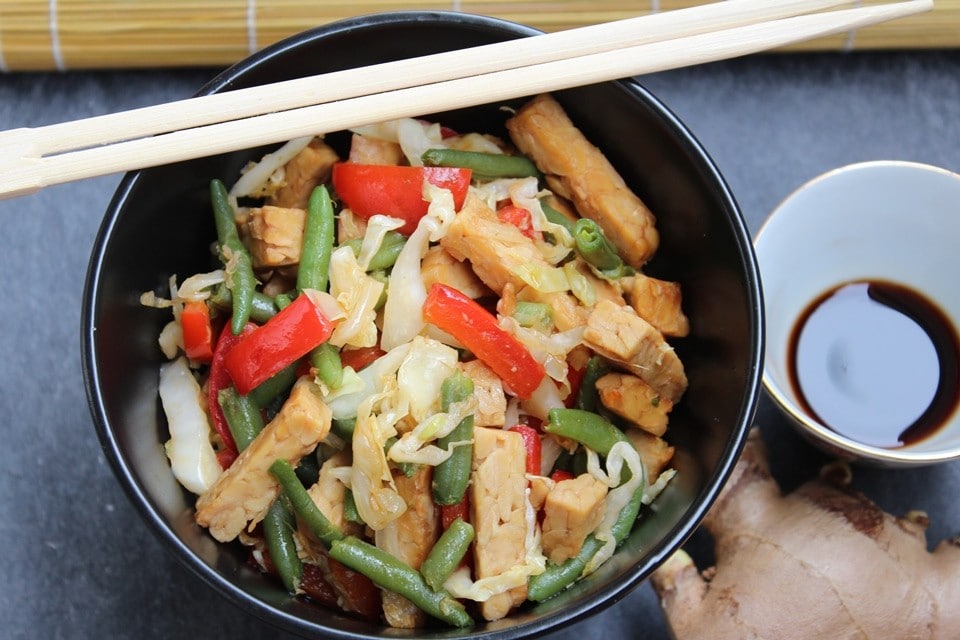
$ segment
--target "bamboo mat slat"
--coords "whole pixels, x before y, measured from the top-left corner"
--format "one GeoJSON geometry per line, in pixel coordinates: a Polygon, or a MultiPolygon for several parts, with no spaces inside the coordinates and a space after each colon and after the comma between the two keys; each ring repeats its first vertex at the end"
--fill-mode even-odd
{"type": "MultiPolygon", "coordinates": [[[[217,67],[229,65],[257,50],[300,31],[348,17],[393,10],[451,10],[498,17],[549,31],[555,31],[706,3],[707,0],[489,0],[484,1],[456,0],[375,0],[352,2],[332,0],[0,0],[0,72],[90,69],[206,66],[217,67]]],[[[866,28],[856,32],[809,41],[790,47],[787,51],[954,48],[960,46],[960,0],[939,0],[931,12],[866,28]]],[[[877,4],[866,0],[858,4],[877,4]]]]}

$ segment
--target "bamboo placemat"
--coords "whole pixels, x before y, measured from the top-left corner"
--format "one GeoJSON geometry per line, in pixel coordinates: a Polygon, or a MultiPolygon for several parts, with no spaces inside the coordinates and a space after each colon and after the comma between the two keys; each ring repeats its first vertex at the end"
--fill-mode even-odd
{"type": "MultiPolygon", "coordinates": [[[[451,10],[498,17],[552,31],[702,4],[708,0],[489,0],[482,2],[438,0],[415,2],[392,0],[348,2],[332,0],[0,0],[0,72],[20,71],[150,67],[225,66],[283,38],[306,29],[348,17],[391,10],[451,10]]],[[[844,50],[960,47],[960,0],[939,0],[931,12],[849,33],[794,45],[791,50],[844,50]]]]}

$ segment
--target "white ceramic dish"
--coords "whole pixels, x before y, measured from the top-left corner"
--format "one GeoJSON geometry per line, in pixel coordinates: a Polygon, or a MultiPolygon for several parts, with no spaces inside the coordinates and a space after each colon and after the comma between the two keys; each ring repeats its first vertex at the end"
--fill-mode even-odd
{"type": "MultiPolygon", "coordinates": [[[[754,238],[764,292],[768,338],[763,379],[764,387],[804,435],[834,455],[892,466],[927,464],[960,458],[960,418],[955,401],[949,401],[937,428],[918,441],[900,446],[879,446],[847,437],[826,426],[817,416],[831,409],[811,411],[812,403],[798,387],[794,356],[798,324],[813,302],[844,283],[863,281],[893,283],[914,291],[936,305],[954,333],[960,325],[960,175],[934,166],[899,161],[877,161],[842,167],[818,177],[799,188],[777,207],[754,238]]],[[[824,364],[819,377],[804,388],[812,392],[813,382],[844,385],[843,376],[858,366],[880,374],[880,381],[865,388],[847,387],[844,402],[863,410],[858,417],[868,428],[880,423],[913,402],[923,411],[924,401],[899,391],[920,375],[918,361],[929,346],[906,349],[905,360],[896,360],[896,351],[908,341],[900,328],[888,328],[861,363],[845,360],[843,340],[869,340],[865,327],[828,321],[829,336],[825,348],[834,362],[830,372],[824,364]]]]}

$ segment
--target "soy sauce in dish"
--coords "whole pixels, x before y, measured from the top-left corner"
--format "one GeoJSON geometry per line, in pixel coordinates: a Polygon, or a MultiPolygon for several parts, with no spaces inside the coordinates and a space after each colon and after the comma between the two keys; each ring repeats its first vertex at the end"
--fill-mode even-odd
{"type": "Polygon", "coordinates": [[[844,283],[826,292],[811,303],[797,321],[790,336],[788,368],[793,388],[803,408],[823,425],[857,442],[884,448],[896,448],[918,442],[929,436],[945,423],[960,402],[960,338],[946,315],[933,303],[911,288],[887,281],[870,280],[844,283]]]}

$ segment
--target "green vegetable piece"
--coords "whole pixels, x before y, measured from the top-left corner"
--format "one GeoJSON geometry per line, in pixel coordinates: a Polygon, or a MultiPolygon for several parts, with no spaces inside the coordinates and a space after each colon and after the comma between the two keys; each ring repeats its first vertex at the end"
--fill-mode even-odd
{"type": "Polygon", "coordinates": [[[602,230],[596,222],[587,218],[580,218],[574,225],[572,234],[578,250],[582,257],[604,277],[608,279],[615,279],[635,274],[634,269],[625,263],[620,257],[615,247],[606,237],[602,230]]]}
{"type": "Polygon", "coordinates": [[[264,535],[272,562],[284,586],[291,595],[296,594],[302,578],[303,568],[297,552],[293,534],[296,524],[294,516],[284,505],[282,499],[278,499],[273,502],[263,520],[264,535]]]}
{"type": "MultiPolygon", "coordinates": [[[[406,242],[407,237],[396,231],[391,230],[386,233],[378,250],[371,258],[369,263],[366,268],[366,272],[380,271],[384,271],[393,267],[398,257],[406,242]]],[[[362,239],[354,239],[343,244],[352,248],[355,255],[359,257],[360,252],[362,245],[362,239]]]]}
{"type": "MultiPolygon", "coordinates": [[[[572,439],[603,456],[607,456],[614,445],[618,442],[626,442],[633,448],[632,443],[622,431],[601,416],[591,412],[575,409],[554,408],[548,411],[548,421],[544,426],[544,430],[552,434],[572,439]]],[[[624,467],[621,474],[621,482],[626,482],[631,476],[629,469],[624,467]]]]}
{"type": "Polygon", "coordinates": [[[351,443],[353,435],[356,421],[356,418],[345,418],[343,419],[333,419],[331,429],[334,434],[351,443]]]}
{"type": "Polygon", "coordinates": [[[578,554],[559,564],[548,563],[544,572],[530,577],[527,587],[527,599],[536,602],[542,602],[559,593],[575,582],[582,574],[587,564],[603,546],[602,542],[590,534],[584,541],[578,554]]]}
{"type": "Polygon", "coordinates": [[[578,390],[578,394],[575,403],[576,408],[592,413],[596,413],[600,404],[599,397],[596,387],[597,380],[608,372],[609,368],[606,362],[602,357],[594,355],[590,359],[587,364],[578,390]]]}
{"type": "Polygon", "coordinates": [[[231,331],[238,336],[250,317],[253,305],[253,299],[257,283],[253,272],[251,256],[241,241],[236,226],[233,208],[229,201],[227,189],[222,181],[214,179],[210,185],[210,190],[218,239],[218,253],[227,273],[227,285],[232,294],[232,308],[231,331]]]}
{"type": "Polygon", "coordinates": [[[300,362],[294,362],[283,369],[262,383],[257,387],[250,391],[248,395],[259,408],[266,408],[277,398],[291,388],[296,380],[296,371],[300,362]]]}
{"type": "Polygon", "coordinates": [[[420,571],[428,585],[435,590],[440,590],[447,579],[457,568],[466,554],[475,536],[474,527],[460,518],[456,518],[436,542],[428,555],[421,564],[420,571]]]}
{"type": "Polygon", "coordinates": [[[430,148],[422,154],[421,158],[425,166],[457,167],[471,169],[475,178],[486,179],[535,177],[540,178],[541,174],[537,167],[530,159],[523,156],[458,150],[441,148],[430,148]]]}
{"type": "Polygon", "coordinates": [[[545,216],[549,222],[562,226],[573,236],[574,231],[574,222],[568,218],[559,211],[550,205],[547,197],[543,197],[539,201],[545,216]]]}
{"type": "MultiPolygon", "coordinates": [[[[471,414],[463,418],[460,422],[448,435],[438,439],[437,446],[448,450],[455,442],[468,442],[453,447],[451,455],[435,467],[432,480],[432,491],[435,503],[439,505],[458,505],[462,500],[470,480],[473,446],[474,416],[471,414]]],[[[452,404],[467,399],[474,391],[472,379],[459,371],[443,381],[441,388],[441,405],[443,411],[448,411],[452,404]]]]}
{"type": "Polygon", "coordinates": [[[385,551],[352,536],[333,541],[329,556],[358,573],[363,574],[380,587],[394,592],[406,598],[426,613],[455,627],[467,627],[473,625],[473,621],[462,604],[443,591],[436,591],[430,588],[419,571],[412,568],[385,551]]]}
{"type": "Polygon", "coordinates": [[[335,239],[335,219],[333,205],[328,191],[325,186],[321,185],[313,189],[308,202],[297,279],[297,289],[300,293],[305,289],[313,289],[326,292],[329,279],[329,267],[335,239]]]}
{"type": "Polygon", "coordinates": [[[339,350],[328,342],[325,342],[312,350],[310,356],[311,365],[315,369],[317,377],[328,387],[332,390],[338,389],[341,385],[343,380],[343,369],[340,357],[339,350]]]}
{"type": "Polygon", "coordinates": [[[365,524],[357,508],[356,502],[352,490],[346,489],[344,496],[344,504],[343,502],[344,516],[345,520],[362,525],[365,524]]]}
{"type": "Polygon", "coordinates": [[[232,385],[221,390],[218,394],[218,399],[229,429],[240,452],[246,449],[261,431],[264,425],[262,416],[260,412],[260,408],[252,397],[240,395],[232,385]]]}
{"type": "MultiPolygon", "coordinates": [[[[259,324],[263,324],[275,315],[279,310],[272,298],[256,290],[253,296],[250,314],[250,319],[259,324]]],[[[232,310],[233,298],[232,294],[224,282],[214,288],[211,293],[210,300],[214,305],[220,309],[227,310],[232,310]]]]}
{"type": "Polygon", "coordinates": [[[281,485],[283,493],[290,502],[296,514],[306,524],[322,543],[329,547],[333,542],[341,539],[345,536],[336,526],[329,521],[315,504],[298,478],[291,464],[285,460],[277,459],[270,467],[270,471],[277,479],[281,485]]]}
{"type": "Polygon", "coordinates": [[[525,301],[517,301],[514,310],[513,316],[520,325],[524,327],[537,329],[544,332],[549,332],[553,326],[553,314],[552,307],[546,303],[542,303],[525,301]]]}

